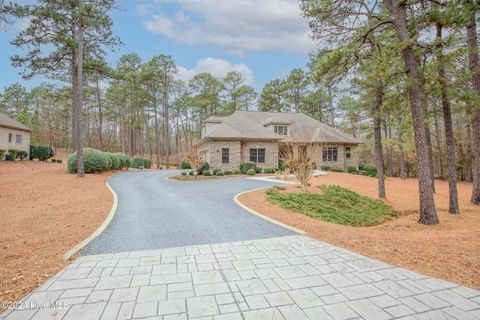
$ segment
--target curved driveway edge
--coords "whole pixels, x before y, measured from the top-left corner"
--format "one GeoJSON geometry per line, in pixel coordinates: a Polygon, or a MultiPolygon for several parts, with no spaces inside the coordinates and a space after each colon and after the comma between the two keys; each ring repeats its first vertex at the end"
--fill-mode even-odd
{"type": "Polygon", "coordinates": [[[147,250],[194,245],[251,240],[294,235],[296,233],[277,224],[257,217],[236,204],[233,200],[234,196],[241,192],[275,185],[275,182],[254,180],[243,178],[220,179],[197,181],[171,181],[164,178],[176,173],[176,171],[130,171],[110,177],[109,183],[118,195],[118,207],[114,218],[103,232],[83,248],[82,254],[87,255],[142,250],[147,250]]]}
{"type": "Polygon", "coordinates": [[[118,205],[118,197],[116,193],[112,188],[109,183],[110,178],[115,175],[113,175],[107,179],[106,184],[108,188],[112,194],[113,198],[113,203],[110,211],[103,223],[89,236],[69,250],[64,254],[63,259],[68,260],[74,256],[79,252],[86,246],[103,232],[108,226],[111,222],[116,213],[118,205]]]}
{"type": "Polygon", "coordinates": [[[284,228],[291,230],[297,233],[303,235],[307,233],[305,231],[291,226],[283,223],[281,222],[268,217],[258,212],[243,204],[238,198],[243,195],[252,192],[266,189],[269,187],[263,187],[265,188],[260,188],[252,190],[245,191],[237,194],[234,198],[235,203],[247,211],[253,214],[254,215],[266,220],[272,223],[274,223],[284,228]]]}

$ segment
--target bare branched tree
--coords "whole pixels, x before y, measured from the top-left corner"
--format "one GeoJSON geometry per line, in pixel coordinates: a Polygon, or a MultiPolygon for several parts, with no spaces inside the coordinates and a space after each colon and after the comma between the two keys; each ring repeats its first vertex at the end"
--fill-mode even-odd
{"type": "Polygon", "coordinates": [[[197,148],[193,147],[188,153],[186,158],[187,160],[190,164],[191,168],[193,171],[195,179],[198,174],[198,170],[203,166],[204,162],[204,161],[202,157],[198,151],[197,148]]]}
{"type": "Polygon", "coordinates": [[[280,156],[284,162],[285,166],[291,169],[295,175],[297,179],[300,183],[303,191],[307,192],[308,185],[313,173],[312,167],[312,163],[313,143],[303,142],[298,143],[284,143],[280,144],[279,149],[280,156]]]}

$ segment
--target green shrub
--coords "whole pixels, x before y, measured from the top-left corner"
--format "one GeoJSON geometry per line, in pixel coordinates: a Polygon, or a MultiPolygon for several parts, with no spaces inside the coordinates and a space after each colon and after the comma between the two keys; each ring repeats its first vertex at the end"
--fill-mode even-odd
{"type": "Polygon", "coordinates": [[[262,173],[262,168],[256,167],[258,168],[255,168],[256,173],[262,173]]]}
{"type": "Polygon", "coordinates": [[[5,156],[5,160],[8,161],[14,161],[15,159],[10,152],[7,152],[5,156]]]}
{"type": "Polygon", "coordinates": [[[393,218],[399,215],[392,207],[379,200],[360,195],[350,190],[333,185],[327,186],[319,186],[321,193],[289,192],[280,192],[272,188],[268,191],[267,199],[271,202],[280,206],[285,209],[290,210],[318,219],[338,224],[353,226],[370,226],[377,225],[393,218]]]}
{"type": "Polygon", "coordinates": [[[125,167],[128,168],[131,166],[131,158],[128,156],[124,154],[125,162],[125,167]]]}
{"type": "Polygon", "coordinates": [[[209,172],[210,167],[208,162],[205,162],[198,170],[198,175],[202,175],[204,171],[208,170],[209,172]]]}
{"type": "Polygon", "coordinates": [[[194,175],[194,171],[192,169],[190,172],[189,170],[189,175],[192,176],[194,175]]]}
{"type": "Polygon", "coordinates": [[[249,169],[256,169],[256,164],[253,162],[244,162],[240,164],[240,169],[241,173],[245,174],[249,169]]]}
{"type": "Polygon", "coordinates": [[[130,167],[135,168],[143,169],[145,164],[143,159],[139,157],[133,157],[131,160],[131,162],[130,167]]]}
{"type": "Polygon", "coordinates": [[[150,169],[152,165],[152,161],[148,159],[144,159],[144,167],[148,169],[150,169]]]}
{"type": "Polygon", "coordinates": [[[240,169],[236,169],[232,172],[234,172],[234,174],[242,174],[242,171],[240,169]]]}
{"type": "Polygon", "coordinates": [[[226,175],[231,175],[234,173],[230,170],[225,170],[224,173],[226,175]]]}
{"type": "Polygon", "coordinates": [[[334,172],[344,172],[344,169],[337,167],[331,167],[329,170],[329,171],[334,172]]]}
{"type": "Polygon", "coordinates": [[[328,171],[332,168],[329,166],[322,166],[319,168],[323,171],[328,171]]]}
{"type": "Polygon", "coordinates": [[[31,150],[30,157],[32,159],[38,159],[41,161],[46,161],[54,156],[54,152],[52,148],[49,146],[38,145],[40,146],[31,146],[31,150]]]}
{"type": "Polygon", "coordinates": [[[187,174],[187,172],[183,171],[181,173],[182,176],[186,176],[187,174]]]}
{"type": "Polygon", "coordinates": [[[8,155],[10,159],[8,160],[15,160],[16,158],[16,156],[18,151],[15,149],[9,149],[8,151],[8,155]]]}
{"type": "Polygon", "coordinates": [[[256,170],[252,168],[246,171],[246,173],[247,175],[252,176],[256,174],[256,170]]]}
{"type": "Polygon", "coordinates": [[[274,173],[274,169],[272,168],[263,168],[263,173],[270,174],[274,173]]]}
{"type": "Polygon", "coordinates": [[[116,153],[114,154],[115,156],[118,160],[120,167],[119,165],[119,169],[125,168],[126,166],[126,155],[122,153],[116,153]]]}
{"type": "Polygon", "coordinates": [[[2,149],[0,149],[0,161],[4,159],[3,158],[6,152],[6,150],[2,149]]]}
{"type": "Polygon", "coordinates": [[[224,176],[224,175],[223,171],[219,170],[221,171],[217,171],[215,174],[215,176],[224,176]]]}
{"type": "Polygon", "coordinates": [[[371,177],[376,177],[377,175],[377,169],[375,165],[371,164],[364,164],[361,169],[367,173],[365,174],[371,177]]]}
{"type": "Polygon", "coordinates": [[[358,169],[354,166],[348,166],[347,168],[347,172],[350,173],[357,173],[358,171],[358,169]]]}
{"type": "Polygon", "coordinates": [[[202,170],[202,175],[207,176],[211,176],[210,170],[204,170],[203,172],[202,170]]]}
{"type": "Polygon", "coordinates": [[[20,150],[21,151],[17,151],[16,156],[16,158],[21,160],[22,162],[26,157],[27,159],[28,153],[26,151],[20,150]]]}
{"type": "Polygon", "coordinates": [[[219,172],[223,172],[221,168],[215,168],[217,169],[213,169],[213,174],[215,175],[219,172]]]}
{"type": "MultiPolygon", "coordinates": [[[[84,167],[85,173],[93,173],[98,172],[105,171],[109,169],[110,157],[105,153],[95,149],[89,148],[84,148],[83,151],[84,163],[84,167]]],[[[77,151],[69,156],[67,163],[67,168],[70,173],[77,173],[77,151]]]]}
{"type": "Polygon", "coordinates": [[[189,163],[185,161],[181,161],[179,164],[179,169],[185,170],[186,169],[191,169],[190,163],[189,163]]]}

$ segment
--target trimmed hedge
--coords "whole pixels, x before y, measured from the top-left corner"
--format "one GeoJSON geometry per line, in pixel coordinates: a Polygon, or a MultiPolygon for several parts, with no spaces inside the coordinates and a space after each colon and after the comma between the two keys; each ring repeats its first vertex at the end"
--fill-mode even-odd
{"type": "Polygon", "coordinates": [[[229,170],[225,170],[224,173],[226,175],[232,175],[233,173],[233,172],[229,170]]]}
{"type": "Polygon", "coordinates": [[[215,174],[215,176],[224,176],[224,173],[221,171],[217,171],[215,174]]]}
{"type": "Polygon", "coordinates": [[[152,165],[152,161],[148,159],[144,159],[144,167],[148,169],[150,169],[152,165]]]}
{"type": "Polygon", "coordinates": [[[210,170],[204,170],[203,172],[202,170],[202,175],[207,176],[211,176],[210,170]]]}
{"type": "Polygon", "coordinates": [[[354,166],[348,166],[347,168],[347,172],[350,173],[354,173],[354,174],[358,173],[358,169],[354,166]]]}
{"type": "Polygon", "coordinates": [[[14,161],[15,161],[17,153],[17,150],[15,149],[9,149],[7,154],[8,158],[7,160],[14,161]]]}
{"type": "Polygon", "coordinates": [[[30,146],[30,160],[35,159],[37,159],[41,161],[46,161],[54,156],[54,152],[52,148],[49,146],[39,145],[37,146],[30,146]]]}
{"type": "Polygon", "coordinates": [[[344,169],[337,167],[332,167],[328,170],[331,172],[345,172],[344,169]]]}
{"type": "Polygon", "coordinates": [[[179,164],[179,169],[185,170],[186,169],[191,169],[191,167],[190,163],[189,163],[185,161],[181,161],[179,164]]]}
{"type": "MultiPolygon", "coordinates": [[[[127,164],[130,162],[130,158],[126,155],[122,153],[118,153],[114,154],[97,150],[92,148],[84,148],[83,151],[84,161],[84,165],[85,173],[92,173],[106,171],[113,169],[121,169],[126,167],[128,168],[127,164]]],[[[77,151],[69,156],[67,163],[67,168],[70,173],[77,173],[77,151]]],[[[56,161],[61,163],[59,160],[56,161]]]]}
{"type": "Polygon", "coordinates": [[[219,172],[223,172],[221,168],[215,168],[217,169],[213,169],[213,174],[215,175],[219,172]]]}
{"type": "Polygon", "coordinates": [[[364,164],[361,168],[361,170],[366,172],[366,176],[367,175],[371,177],[376,177],[377,175],[377,169],[375,165],[371,164],[364,164]]]}
{"type": "Polygon", "coordinates": [[[27,159],[28,153],[26,151],[20,150],[21,151],[17,151],[16,156],[16,158],[21,160],[22,162],[26,157],[27,159]]]}
{"type": "Polygon", "coordinates": [[[247,170],[246,173],[248,175],[252,176],[256,174],[256,170],[252,168],[252,169],[247,170]]]}
{"type": "Polygon", "coordinates": [[[244,162],[240,164],[240,169],[241,173],[245,174],[248,170],[252,169],[256,170],[256,164],[253,162],[244,162]]]}
{"type": "Polygon", "coordinates": [[[143,159],[139,157],[133,157],[131,160],[130,168],[136,168],[143,169],[145,165],[144,159],[143,159]]]}
{"type": "Polygon", "coordinates": [[[241,170],[240,169],[236,169],[232,172],[235,174],[242,174],[241,170]]]}
{"type": "Polygon", "coordinates": [[[270,174],[274,173],[274,169],[272,168],[264,168],[263,171],[263,173],[270,174]]]}

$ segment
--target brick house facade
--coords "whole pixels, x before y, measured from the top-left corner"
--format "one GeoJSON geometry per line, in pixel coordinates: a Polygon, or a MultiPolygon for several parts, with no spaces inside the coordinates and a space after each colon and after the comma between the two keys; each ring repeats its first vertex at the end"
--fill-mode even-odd
{"type": "Polygon", "coordinates": [[[205,161],[209,163],[211,168],[238,169],[241,162],[256,162],[258,167],[267,168],[277,167],[279,163],[279,145],[283,143],[310,142],[314,144],[312,155],[312,165],[318,168],[326,166],[345,169],[349,166],[358,167],[359,159],[355,149],[361,141],[334,128],[328,126],[310,117],[300,113],[285,113],[242,111],[237,111],[228,117],[221,117],[213,116],[206,119],[202,128],[202,138],[197,144],[197,149],[205,161]]]}

